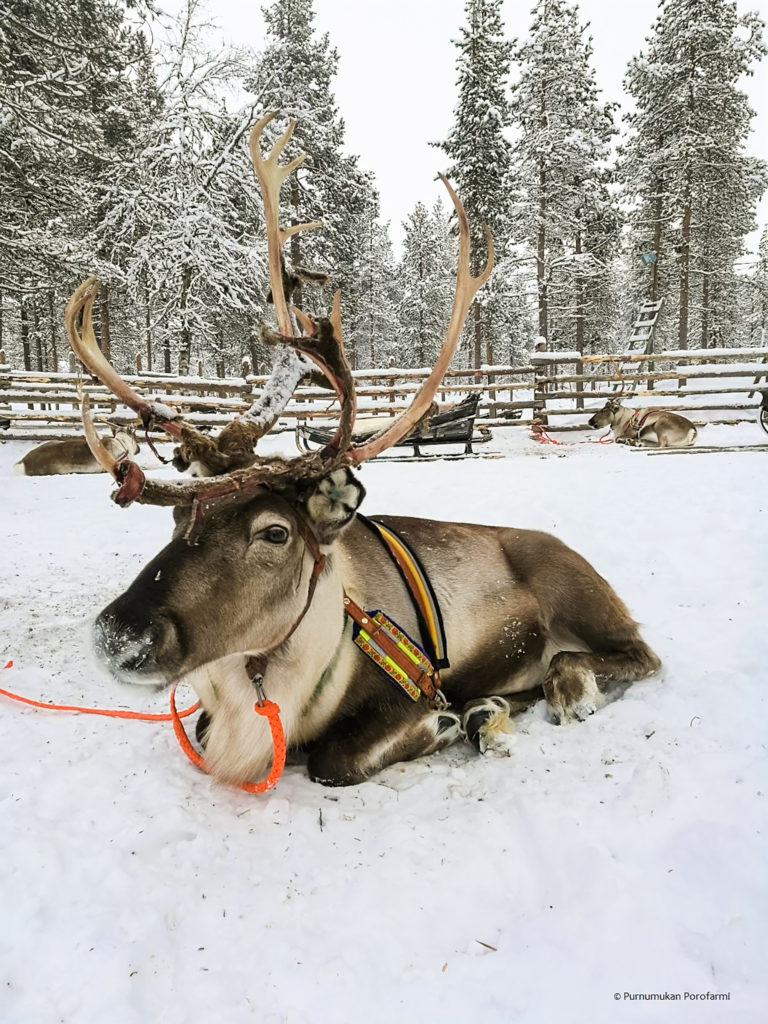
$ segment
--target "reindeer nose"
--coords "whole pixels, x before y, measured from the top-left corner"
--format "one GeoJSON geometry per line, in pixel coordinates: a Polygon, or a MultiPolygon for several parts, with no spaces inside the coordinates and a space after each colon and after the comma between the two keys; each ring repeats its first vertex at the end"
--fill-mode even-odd
{"type": "Polygon", "coordinates": [[[125,622],[108,607],[96,619],[93,629],[93,645],[98,656],[112,674],[125,681],[140,682],[144,678],[158,676],[158,654],[178,646],[174,627],[170,619],[158,618],[144,622],[125,622]]]}
{"type": "Polygon", "coordinates": [[[596,427],[597,425],[595,421],[595,417],[594,416],[589,419],[588,424],[588,425],[592,427],[596,427]]]}

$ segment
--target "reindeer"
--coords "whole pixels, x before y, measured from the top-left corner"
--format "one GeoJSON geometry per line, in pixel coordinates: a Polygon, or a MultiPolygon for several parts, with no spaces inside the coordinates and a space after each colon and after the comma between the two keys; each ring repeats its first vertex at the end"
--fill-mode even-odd
{"type": "MultiPolygon", "coordinates": [[[[30,451],[14,465],[14,471],[22,475],[33,476],[44,476],[81,473],[104,473],[104,468],[94,456],[85,438],[76,437],[62,440],[53,440],[45,442],[30,451]]],[[[112,429],[112,435],[103,439],[102,444],[114,459],[135,454],[140,450],[133,429],[118,427],[112,429]]]]}
{"type": "Polygon", "coordinates": [[[620,395],[609,398],[604,406],[589,419],[589,427],[598,428],[610,425],[614,439],[618,443],[634,446],[644,446],[680,448],[694,445],[697,435],[697,429],[691,421],[681,415],[667,410],[651,408],[633,410],[622,405],[620,395]]]}
{"type": "Polygon", "coordinates": [[[279,226],[278,201],[281,184],[304,157],[280,165],[279,157],[293,131],[293,121],[265,159],[260,149],[260,135],[275,113],[259,120],[251,135],[252,160],[263,192],[271,285],[280,338],[318,365],[340,398],[339,428],[325,449],[291,458],[255,457],[253,427],[234,420],[214,439],[134,393],[105,360],[94,340],[91,313],[98,283],[84,281],[68,303],[66,319],[70,342],[83,362],[148,424],[161,427],[179,442],[181,463],[202,465],[212,476],[170,481],[148,479],[127,457],[116,460],[99,445],[85,397],[82,407],[84,429],[94,454],[120,485],[112,497],[120,506],[135,502],[174,507],[174,529],[170,541],[96,618],[93,643],[100,659],[120,681],[155,686],[183,677],[198,693],[203,709],[196,728],[208,769],[221,780],[236,783],[263,777],[272,754],[269,727],[253,710],[255,695],[263,691],[279,704],[288,747],[306,749],[308,776],[325,785],[359,784],[390,764],[427,755],[464,737],[481,753],[491,748],[510,715],[544,694],[555,723],[583,720],[600,706],[606,686],[637,681],[657,671],[661,662],[641,638],[627,607],[589,563],[554,537],[536,531],[387,516],[366,520],[357,512],[366,493],[354,470],[407,435],[429,406],[456,347],[473,297],[492,273],[494,244],[486,227],[488,257],[480,276],[470,274],[470,229],[460,201],[444,177],[459,224],[459,261],[452,311],[441,352],[430,375],[407,408],[380,434],[354,445],[355,395],[343,347],[339,292],[334,295],[330,316],[316,322],[285,301],[280,255],[286,237],[313,225],[279,226]],[[417,572],[430,597],[418,596],[408,573],[417,572]],[[411,562],[396,560],[398,544],[416,556],[411,562]]]}

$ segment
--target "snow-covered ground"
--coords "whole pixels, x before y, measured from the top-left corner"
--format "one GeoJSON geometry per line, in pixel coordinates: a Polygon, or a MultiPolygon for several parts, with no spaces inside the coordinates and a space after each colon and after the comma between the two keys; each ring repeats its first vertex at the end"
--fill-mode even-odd
{"type": "MultiPolygon", "coordinates": [[[[561,728],[548,723],[541,704],[521,720],[508,758],[480,758],[464,747],[389,769],[361,787],[330,791],[310,782],[301,764],[290,765],[275,791],[260,798],[229,789],[194,770],[178,750],[170,726],[36,711],[1,698],[3,839],[0,881],[0,1021],[4,1024],[186,1024],[193,1020],[268,1024],[458,1022],[761,1022],[767,1020],[766,680],[768,660],[768,453],[655,455],[591,443],[540,447],[514,427],[487,445],[506,457],[453,462],[365,465],[366,510],[549,529],[589,558],[628,603],[665,665],[662,676],[639,684],[581,725],[561,728]],[[632,1001],[624,994],[730,994],[728,1001],[632,1001]]],[[[95,668],[88,650],[91,619],[167,540],[170,512],[151,508],[118,509],[109,502],[107,477],[21,478],[10,471],[26,445],[1,445],[3,587],[0,596],[0,667],[0,685],[35,698],[65,703],[164,710],[167,698],[119,688],[95,668]]],[[[767,440],[755,424],[704,428],[700,444],[757,443],[767,440]]]]}

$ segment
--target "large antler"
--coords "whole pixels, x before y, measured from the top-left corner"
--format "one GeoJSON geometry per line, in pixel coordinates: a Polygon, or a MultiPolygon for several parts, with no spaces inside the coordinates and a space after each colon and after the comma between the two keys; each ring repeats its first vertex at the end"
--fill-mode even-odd
{"type": "Polygon", "coordinates": [[[457,277],[451,315],[442,348],[432,371],[408,407],[391,425],[378,435],[363,444],[353,447],[348,454],[352,462],[358,464],[383,452],[408,435],[428,410],[456,349],[470,307],[477,291],[488,280],[494,265],[494,248],[492,236],[487,225],[483,225],[488,250],[485,267],[478,277],[473,277],[470,268],[470,238],[469,225],[463,205],[445,176],[440,174],[441,179],[449,192],[456,211],[459,227],[459,251],[457,277]]]}
{"type": "Polygon", "coordinates": [[[294,307],[288,308],[283,282],[282,244],[294,233],[318,226],[316,222],[279,228],[279,195],[283,180],[304,161],[303,155],[281,166],[278,158],[293,133],[294,121],[275,144],[268,157],[263,158],[259,149],[262,130],[275,116],[274,112],[259,120],[251,135],[252,158],[263,192],[269,251],[270,280],[279,329],[278,335],[264,329],[270,340],[285,343],[314,362],[328,379],[341,401],[340,426],[324,450],[288,459],[277,457],[254,460],[253,452],[244,441],[252,440],[254,427],[240,418],[227,426],[215,441],[174,416],[171,410],[160,403],[147,403],[132,391],[98,350],[92,326],[92,309],[98,283],[93,277],[77,288],[67,307],[66,322],[71,345],[89,370],[97,376],[148,425],[158,425],[180,440],[190,462],[190,450],[217,474],[206,478],[175,482],[147,480],[140,468],[126,458],[115,460],[103,449],[91,420],[87,398],[81,405],[86,437],[96,458],[121,486],[112,496],[121,506],[135,501],[161,505],[195,505],[191,523],[197,523],[210,505],[245,501],[261,486],[302,488],[343,464],[358,464],[386,450],[408,434],[428,409],[455,350],[474,295],[490,276],[494,261],[493,241],[488,228],[484,227],[488,251],[485,267],[478,277],[471,276],[469,227],[463,206],[445,177],[440,175],[455,205],[459,226],[459,263],[451,316],[438,360],[408,409],[383,433],[363,445],[351,447],[355,413],[354,384],[342,344],[340,293],[335,293],[330,317],[314,321],[294,307]],[[291,312],[304,333],[296,337],[291,312]],[[82,337],[77,329],[82,320],[82,337]]]}

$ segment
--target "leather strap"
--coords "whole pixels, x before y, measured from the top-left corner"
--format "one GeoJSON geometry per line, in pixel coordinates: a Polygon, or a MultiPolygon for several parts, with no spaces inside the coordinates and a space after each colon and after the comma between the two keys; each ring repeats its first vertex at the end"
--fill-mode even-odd
{"type": "MultiPolygon", "coordinates": [[[[365,631],[374,645],[382,650],[386,657],[395,663],[419,692],[415,693],[411,688],[404,686],[408,695],[417,700],[422,692],[428,700],[435,701],[440,684],[438,673],[423,655],[424,668],[419,667],[393,640],[383,626],[367,613],[345,593],[344,598],[344,610],[361,629],[365,631]]],[[[380,667],[385,671],[389,671],[383,663],[380,667]]]]}

